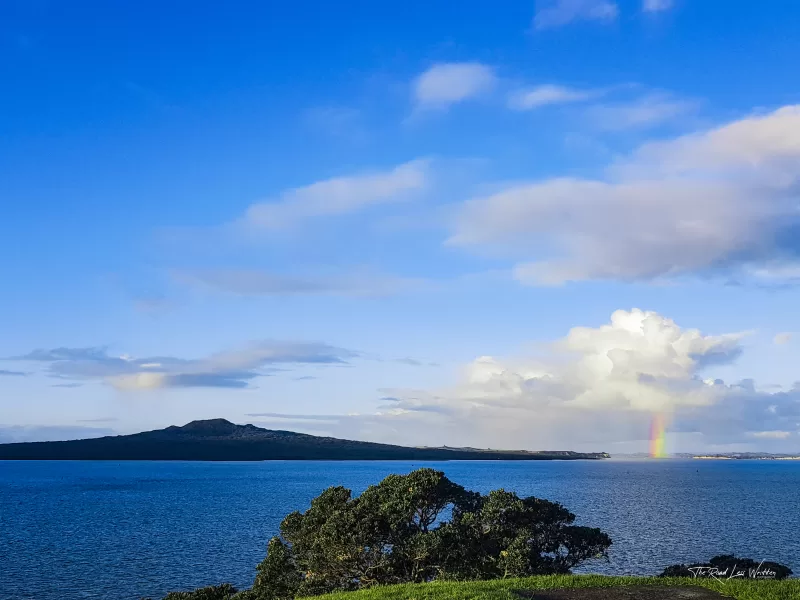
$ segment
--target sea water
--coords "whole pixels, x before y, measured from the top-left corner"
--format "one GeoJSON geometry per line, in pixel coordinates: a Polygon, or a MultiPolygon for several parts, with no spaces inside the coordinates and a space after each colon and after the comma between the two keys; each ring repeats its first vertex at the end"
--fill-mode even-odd
{"type": "Polygon", "coordinates": [[[800,574],[800,461],[609,460],[601,461],[340,462],[288,461],[246,463],[146,462],[0,461],[0,599],[63,600],[81,599],[136,600],[144,596],[159,598],[167,592],[226,582],[245,588],[253,582],[255,565],[264,557],[267,541],[277,533],[282,518],[291,511],[306,509],[313,498],[330,485],[344,485],[357,494],[390,473],[405,473],[424,465],[439,469],[464,487],[484,493],[499,488],[560,502],[577,515],[577,524],[601,527],[613,538],[609,561],[589,562],[580,571],[616,574],[656,574],[669,564],[707,559],[722,553],[781,562],[800,574]]]}

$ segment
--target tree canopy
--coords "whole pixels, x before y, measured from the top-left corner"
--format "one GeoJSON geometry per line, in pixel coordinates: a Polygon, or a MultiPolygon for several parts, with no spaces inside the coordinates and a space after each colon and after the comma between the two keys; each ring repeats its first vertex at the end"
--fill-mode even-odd
{"type": "Polygon", "coordinates": [[[281,600],[396,583],[504,578],[543,574],[567,573],[587,559],[605,557],[612,540],[598,529],[574,525],[575,515],[560,504],[533,497],[522,498],[501,488],[486,495],[470,491],[449,480],[443,472],[424,467],[405,475],[390,475],[355,498],[346,487],[331,487],[322,492],[305,512],[294,511],[283,519],[279,535],[269,541],[266,558],[258,565],[253,588],[239,592],[229,584],[170,594],[163,600],[281,600]]]}
{"type": "Polygon", "coordinates": [[[501,489],[485,495],[469,491],[451,481],[440,471],[424,467],[405,475],[390,475],[355,498],[344,487],[331,487],[314,499],[306,512],[292,512],[282,522],[279,536],[270,540],[266,559],[258,566],[256,580],[248,598],[275,600],[292,598],[296,595],[315,595],[337,590],[353,590],[376,585],[444,579],[451,580],[486,579],[567,572],[587,559],[605,556],[612,539],[598,529],[573,525],[576,516],[559,504],[533,497],[523,498],[501,489]]]}

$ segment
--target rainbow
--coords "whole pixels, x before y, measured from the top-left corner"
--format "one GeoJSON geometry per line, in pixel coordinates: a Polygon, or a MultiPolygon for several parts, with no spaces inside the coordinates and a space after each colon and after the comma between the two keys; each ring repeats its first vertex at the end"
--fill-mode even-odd
{"type": "Polygon", "coordinates": [[[655,414],[652,419],[650,438],[650,458],[663,458],[667,457],[665,450],[665,436],[666,420],[664,414],[655,414]]]}

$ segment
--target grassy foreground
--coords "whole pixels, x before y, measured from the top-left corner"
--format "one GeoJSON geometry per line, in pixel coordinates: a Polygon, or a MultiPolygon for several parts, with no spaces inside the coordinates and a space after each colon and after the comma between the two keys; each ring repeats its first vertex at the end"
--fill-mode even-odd
{"type": "Polygon", "coordinates": [[[717,591],[721,594],[739,600],[800,600],[800,579],[777,581],[764,581],[733,579],[719,581],[712,579],[638,577],[618,577],[594,575],[556,575],[514,579],[506,579],[487,581],[455,582],[435,582],[427,584],[405,584],[372,588],[355,592],[343,592],[314,597],[317,600],[520,600],[513,590],[630,586],[631,585],[674,586],[698,585],[717,591]]]}

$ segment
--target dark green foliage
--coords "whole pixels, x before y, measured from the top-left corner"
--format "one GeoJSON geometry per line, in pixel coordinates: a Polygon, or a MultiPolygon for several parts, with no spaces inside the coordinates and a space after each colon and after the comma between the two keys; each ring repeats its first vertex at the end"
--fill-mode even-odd
{"type": "Polygon", "coordinates": [[[239,600],[240,598],[235,587],[227,583],[219,585],[201,588],[188,592],[172,592],[163,598],[163,600],[232,600],[234,597],[239,600]]]}
{"type": "Polygon", "coordinates": [[[226,585],[170,594],[163,600],[289,600],[297,596],[317,595],[333,591],[355,590],[379,585],[440,580],[492,579],[543,574],[565,574],[587,559],[604,556],[612,541],[602,530],[572,525],[576,517],[560,504],[532,497],[523,498],[501,489],[482,496],[450,481],[439,471],[424,467],[405,475],[390,475],[355,498],[343,487],[330,487],[313,500],[307,512],[292,512],[281,522],[280,536],[270,540],[266,557],[258,566],[254,587],[241,593],[226,585]]]}
{"type": "Polygon", "coordinates": [[[598,529],[573,526],[575,516],[561,505],[536,498],[520,498],[513,493],[497,490],[485,496],[469,491],[447,479],[442,472],[426,468],[404,475],[391,475],[356,498],[344,487],[331,487],[314,500],[306,513],[293,512],[281,524],[282,540],[275,538],[270,542],[267,557],[259,566],[255,584],[248,599],[279,600],[340,590],[355,590],[376,585],[449,579],[453,580],[486,579],[566,572],[587,559],[604,555],[611,543],[610,538],[598,529]]]}
{"type": "Polygon", "coordinates": [[[266,557],[257,567],[257,573],[255,583],[251,591],[253,599],[264,600],[277,600],[294,597],[301,583],[301,577],[295,565],[290,550],[286,544],[277,537],[273,537],[269,542],[266,557]]]}
{"type": "Polygon", "coordinates": [[[439,532],[443,539],[442,547],[445,551],[438,562],[438,578],[461,580],[474,579],[492,579],[502,577],[520,577],[529,575],[566,573],[586,559],[604,555],[611,542],[610,538],[598,529],[572,526],[575,516],[561,505],[536,498],[519,498],[516,494],[497,489],[484,498],[476,511],[457,515],[448,523],[442,525],[439,532]]]}
{"type": "Polygon", "coordinates": [[[747,558],[738,558],[733,555],[720,555],[714,557],[705,563],[679,564],[669,566],[661,573],[659,577],[715,577],[719,579],[773,579],[780,580],[788,578],[793,572],[790,568],[779,563],[765,561],[763,562],[747,558]]]}

